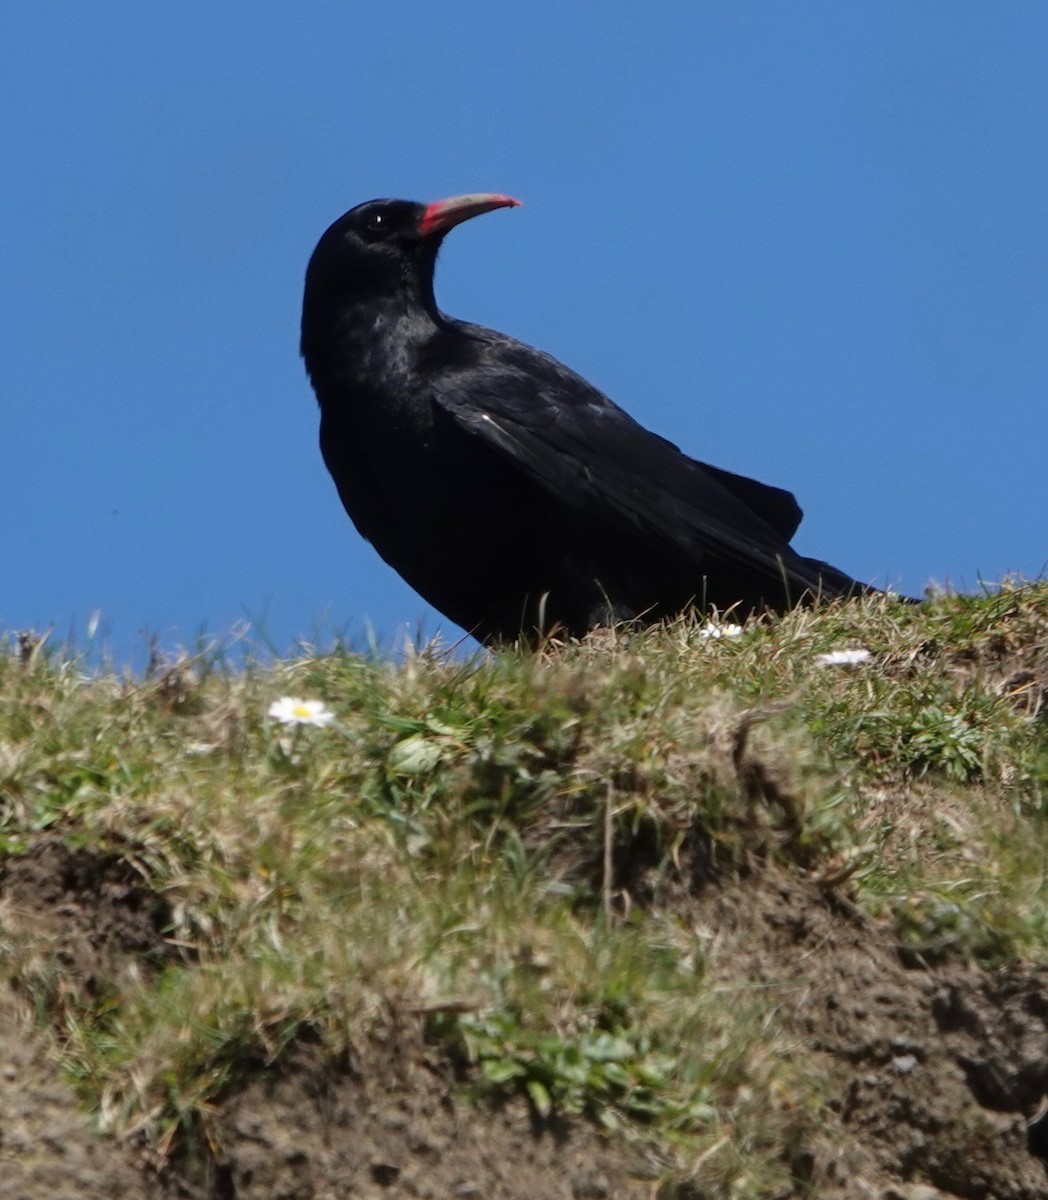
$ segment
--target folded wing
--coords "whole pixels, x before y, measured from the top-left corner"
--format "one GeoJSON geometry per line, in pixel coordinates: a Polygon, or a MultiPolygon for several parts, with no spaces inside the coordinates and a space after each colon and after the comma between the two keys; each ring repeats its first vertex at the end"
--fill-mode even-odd
{"type": "Polygon", "coordinates": [[[805,592],[839,593],[859,586],[832,567],[798,556],[787,543],[800,522],[802,513],[791,493],[693,460],[668,441],[646,430],[590,385],[549,356],[500,336],[497,360],[476,364],[460,378],[452,370],[436,382],[435,402],[464,429],[493,448],[565,504],[607,520],[612,515],[642,535],[650,546],[662,546],[669,555],[686,556],[694,563],[696,580],[705,572],[735,570],[748,579],[767,579],[769,597],[787,590],[795,601],[805,592]]]}

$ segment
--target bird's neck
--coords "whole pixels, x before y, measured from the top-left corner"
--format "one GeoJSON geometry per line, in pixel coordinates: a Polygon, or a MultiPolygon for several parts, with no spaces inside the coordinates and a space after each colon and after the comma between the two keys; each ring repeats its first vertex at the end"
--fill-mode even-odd
{"type": "Polygon", "coordinates": [[[309,374],[315,385],[327,381],[342,389],[377,391],[403,386],[409,378],[415,364],[431,342],[442,335],[447,326],[436,308],[399,295],[377,301],[373,298],[364,303],[330,306],[321,320],[307,319],[303,322],[302,354],[309,374]]]}

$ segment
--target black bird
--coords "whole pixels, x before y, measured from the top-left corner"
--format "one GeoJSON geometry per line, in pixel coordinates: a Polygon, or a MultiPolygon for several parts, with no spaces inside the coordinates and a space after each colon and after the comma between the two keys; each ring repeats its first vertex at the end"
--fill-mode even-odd
{"type": "Polygon", "coordinates": [[[438,249],[450,228],[477,215],[520,203],[505,195],[475,194],[425,204],[382,198],[355,207],[327,228],[310,259],[305,282],[300,349],[321,409],[321,451],[349,516],[382,557],[435,608],[485,642],[508,641],[555,629],[575,636],[611,619],[657,620],[689,608],[782,611],[804,601],[875,591],[823,562],[800,556],[788,545],[803,515],[792,494],[689,458],[670,442],[642,427],[589,383],[547,354],[493,330],[448,317],[437,308],[432,282],[438,249]]]}

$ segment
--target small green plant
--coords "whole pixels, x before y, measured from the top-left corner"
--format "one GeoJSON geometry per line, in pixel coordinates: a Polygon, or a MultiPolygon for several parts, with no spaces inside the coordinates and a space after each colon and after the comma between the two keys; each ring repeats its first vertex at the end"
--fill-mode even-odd
{"type": "Polygon", "coordinates": [[[710,1089],[701,1088],[684,1102],[675,1098],[677,1057],[672,1053],[656,1053],[648,1037],[626,1029],[590,1029],[566,1036],[526,1029],[519,1015],[504,1012],[484,1016],[445,1014],[434,1021],[434,1033],[455,1048],[460,1048],[481,1073],[475,1089],[483,1095],[503,1095],[508,1091],[523,1090],[540,1118],[556,1114],[586,1114],[611,1130],[632,1119],[646,1123],[662,1118],[675,1126],[709,1124],[716,1120],[710,1089]]]}

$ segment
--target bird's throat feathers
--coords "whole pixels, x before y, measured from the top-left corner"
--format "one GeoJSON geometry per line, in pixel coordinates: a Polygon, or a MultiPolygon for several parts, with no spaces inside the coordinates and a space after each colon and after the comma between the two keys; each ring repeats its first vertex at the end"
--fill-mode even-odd
{"type": "Polygon", "coordinates": [[[342,403],[352,395],[364,393],[373,395],[411,388],[418,362],[432,358],[432,346],[435,341],[443,342],[449,331],[446,321],[436,309],[404,301],[404,296],[386,296],[380,302],[340,305],[329,310],[324,322],[303,322],[301,350],[305,365],[322,405],[332,402],[342,403]]]}
{"type": "Polygon", "coordinates": [[[365,280],[343,280],[337,289],[307,286],[303,314],[300,350],[310,377],[316,381],[318,373],[337,362],[341,373],[349,362],[356,362],[367,374],[371,358],[386,356],[387,364],[411,353],[445,326],[445,319],[436,307],[431,276],[405,272],[396,285],[376,295],[365,280]]]}

